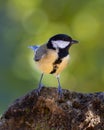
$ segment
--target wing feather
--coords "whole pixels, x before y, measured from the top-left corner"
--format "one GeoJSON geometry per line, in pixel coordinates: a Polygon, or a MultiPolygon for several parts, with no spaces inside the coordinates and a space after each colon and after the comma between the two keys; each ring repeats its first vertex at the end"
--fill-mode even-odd
{"type": "Polygon", "coordinates": [[[47,52],[47,47],[45,43],[44,45],[40,46],[37,50],[35,54],[34,60],[37,61],[39,61],[47,52]]]}

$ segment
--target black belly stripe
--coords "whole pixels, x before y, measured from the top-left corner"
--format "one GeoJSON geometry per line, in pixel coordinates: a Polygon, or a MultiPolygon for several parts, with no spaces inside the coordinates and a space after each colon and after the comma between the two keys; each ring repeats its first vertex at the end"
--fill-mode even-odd
{"type": "Polygon", "coordinates": [[[61,60],[63,59],[59,58],[52,64],[59,64],[63,61],[61,60]]]}
{"type": "Polygon", "coordinates": [[[56,72],[58,68],[57,64],[60,64],[62,61],[63,60],[59,58],[56,60],[55,61],[53,64],[53,70],[49,73],[52,74],[56,72]]]}
{"type": "Polygon", "coordinates": [[[55,73],[57,70],[57,69],[53,67],[53,70],[49,73],[51,74],[55,73]]]}
{"type": "Polygon", "coordinates": [[[49,73],[51,74],[55,73],[57,71],[58,67],[57,65],[53,65],[53,70],[49,73]]]}

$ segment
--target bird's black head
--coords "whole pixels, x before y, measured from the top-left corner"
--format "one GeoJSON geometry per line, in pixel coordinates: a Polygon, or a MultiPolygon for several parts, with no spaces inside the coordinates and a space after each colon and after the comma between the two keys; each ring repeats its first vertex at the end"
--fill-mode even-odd
{"type": "Polygon", "coordinates": [[[59,49],[63,49],[68,48],[68,50],[70,46],[75,43],[78,43],[78,41],[74,40],[69,36],[65,34],[59,34],[55,35],[49,39],[48,44],[47,42],[47,47],[50,49],[55,49],[53,50],[59,49]]]}

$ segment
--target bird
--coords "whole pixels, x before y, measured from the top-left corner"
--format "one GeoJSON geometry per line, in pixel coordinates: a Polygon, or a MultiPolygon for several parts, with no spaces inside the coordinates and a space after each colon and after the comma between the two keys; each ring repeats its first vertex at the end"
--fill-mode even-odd
{"type": "Polygon", "coordinates": [[[36,62],[37,66],[40,70],[41,71],[41,75],[38,87],[36,90],[37,94],[39,94],[43,86],[42,83],[42,81],[44,74],[51,74],[55,75],[56,78],[58,82],[58,88],[57,90],[58,94],[62,96],[63,93],[62,88],[60,82],[60,73],[65,69],[69,62],[70,57],[69,52],[70,47],[74,44],[78,43],[78,41],[71,38],[69,35],[65,34],[57,34],[55,35],[50,38],[49,39],[46,43],[40,46],[35,45],[31,46],[28,47],[31,48],[34,52],[34,61],[36,62]]]}

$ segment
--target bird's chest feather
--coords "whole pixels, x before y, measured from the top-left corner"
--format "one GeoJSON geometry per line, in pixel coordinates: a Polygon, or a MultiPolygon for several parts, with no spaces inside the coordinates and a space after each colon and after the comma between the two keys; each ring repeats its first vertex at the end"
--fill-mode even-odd
{"type": "Polygon", "coordinates": [[[41,59],[37,62],[37,64],[40,70],[44,73],[48,74],[52,74],[59,75],[61,72],[67,65],[69,61],[69,55],[68,55],[65,57],[61,59],[58,57],[58,53],[54,50],[51,50],[47,51],[47,53],[43,55],[41,59]]]}
{"type": "Polygon", "coordinates": [[[60,59],[59,63],[54,64],[53,68],[54,72],[55,75],[59,75],[64,68],[66,68],[67,64],[68,66],[69,60],[69,55],[67,55],[67,56],[61,59],[60,59]],[[56,67],[56,71],[55,69],[56,67]]]}
{"type": "Polygon", "coordinates": [[[43,55],[41,59],[37,62],[37,64],[39,68],[43,73],[47,73],[48,74],[52,71],[53,67],[54,60],[55,61],[58,57],[58,55],[56,51],[54,50],[50,50],[48,51],[47,52],[47,53],[43,55]]]}

